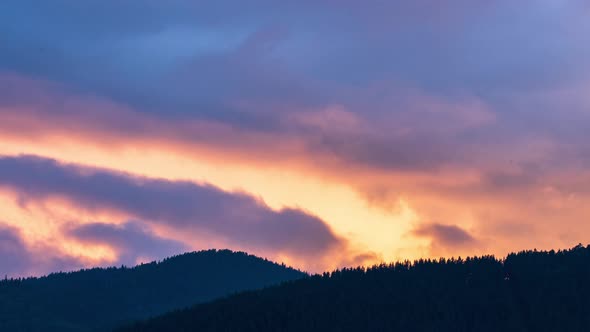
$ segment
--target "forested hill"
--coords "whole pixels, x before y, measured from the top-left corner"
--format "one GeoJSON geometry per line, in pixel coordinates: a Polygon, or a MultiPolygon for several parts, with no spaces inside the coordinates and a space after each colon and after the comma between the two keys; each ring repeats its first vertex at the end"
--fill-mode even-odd
{"type": "Polygon", "coordinates": [[[305,273],[243,253],[226,250],[210,250],[176,256],[162,261],[146,264],[131,268],[114,268],[81,270],[77,272],[52,274],[46,277],[15,280],[7,280],[0,282],[0,331],[12,332],[95,331],[108,330],[125,323],[154,316],[243,290],[260,288],[285,281],[304,277],[305,273]]]}
{"type": "Polygon", "coordinates": [[[504,261],[488,256],[478,258],[407,262],[369,268],[347,269],[292,282],[258,291],[247,292],[170,314],[120,330],[120,332],[153,331],[374,331],[419,331],[446,332],[475,331],[479,332],[518,331],[590,331],[590,247],[579,246],[570,250],[555,252],[528,251],[509,255],[504,261]]]}

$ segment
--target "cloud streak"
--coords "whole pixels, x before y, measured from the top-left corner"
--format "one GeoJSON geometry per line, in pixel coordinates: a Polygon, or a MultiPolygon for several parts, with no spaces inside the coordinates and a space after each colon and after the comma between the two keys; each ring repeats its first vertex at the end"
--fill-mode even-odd
{"type": "Polygon", "coordinates": [[[25,277],[33,275],[46,274],[53,272],[68,271],[84,267],[87,264],[82,259],[64,254],[57,248],[52,247],[45,244],[37,244],[31,245],[26,243],[20,230],[17,228],[0,223],[0,275],[11,278],[20,277],[25,277]]]}
{"type": "Polygon", "coordinates": [[[415,228],[412,232],[414,236],[428,238],[430,241],[430,246],[431,254],[438,255],[442,255],[446,251],[459,248],[463,249],[467,248],[468,249],[481,245],[477,239],[465,230],[455,225],[448,225],[437,223],[430,223],[426,224],[422,224],[415,228]]]}
{"type": "MultiPolygon", "coordinates": [[[[162,226],[199,235],[207,234],[239,248],[251,248],[256,251],[273,255],[282,254],[304,259],[320,259],[332,251],[346,248],[346,242],[336,235],[324,221],[301,210],[290,208],[274,211],[261,200],[244,193],[228,193],[208,184],[198,184],[186,181],[171,181],[134,176],[105,170],[58,163],[54,160],[28,156],[0,158],[0,186],[13,191],[25,198],[41,201],[53,198],[65,199],[75,206],[92,212],[115,211],[162,226]]],[[[127,238],[127,245],[136,244],[145,248],[141,243],[145,240],[145,233],[131,224],[118,230],[99,225],[85,225],[72,232],[77,238],[97,242],[100,238],[109,239],[117,249],[127,250],[123,244],[127,238]]],[[[160,243],[168,251],[170,244],[160,243]]]]}
{"type": "Polygon", "coordinates": [[[180,242],[169,239],[165,239],[156,235],[145,225],[140,222],[132,221],[117,225],[98,223],[90,223],[71,227],[66,233],[71,237],[84,243],[90,244],[107,245],[115,250],[117,254],[117,265],[121,264],[131,266],[141,263],[149,262],[164,257],[168,257],[190,251],[190,247],[180,242]]]}

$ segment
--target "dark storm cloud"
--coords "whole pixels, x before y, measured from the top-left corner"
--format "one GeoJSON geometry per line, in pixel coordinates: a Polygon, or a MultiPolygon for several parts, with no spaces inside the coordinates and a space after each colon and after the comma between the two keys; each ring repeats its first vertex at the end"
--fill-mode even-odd
{"type": "MultiPolygon", "coordinates": [[[[141,220],[149,221],[197,234],[211,234],[233,244],[258,248],[262,250],[271,250],[276,253],[284,252],[297,257],[320,257],[328,252],[345,244],[342,239],[336,236],[324,222],[318,218],[298,209],[286,208],[275,212],[258,199],[244,193],[228,193],[210,185],[183,181],[171,181],[138,177],[121,173],[61,164],[53,160],[27,156],[21,157],[0,157],[0,186],[12,190],[25,197],[40,200],[51,197],[62,197],[79,207],[94,211],[111,210],[123,212],[141,220]]],[[[109,230],[99,228],[94,230],[101,230],[105,236],[109,230]]]]}

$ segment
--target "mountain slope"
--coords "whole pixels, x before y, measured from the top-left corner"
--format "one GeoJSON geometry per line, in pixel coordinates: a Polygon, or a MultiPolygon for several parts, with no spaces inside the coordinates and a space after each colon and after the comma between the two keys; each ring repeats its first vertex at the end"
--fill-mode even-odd
{"type": "Polygon", "coordinates": [[[503,261],[490,256],[475,258],[432,261],[425,260],[377,266],[369,269],[348,269],[295,281],[263,290],[247,292],[165,315],[124,329],[119,332],[194,331],[468,331],[590,331],[590,247],[579,246],[570,250],[557,252],[528,251],[510,255],[503,261]]]}
{"type": "Polygon", "coordinates": [[[59,273],[40,278],[32,278],[21,280],[8,280],[0,282],[0,331],[97,331],[110,329],[123,323],[146,318],[243,290],[260,288],[285,281],[305,277],[304,273],[247,254],[225,250],[211,250],[193,253],[189,253],[132,268],[123,268],[91,269],[68,273],[59,273]]]}

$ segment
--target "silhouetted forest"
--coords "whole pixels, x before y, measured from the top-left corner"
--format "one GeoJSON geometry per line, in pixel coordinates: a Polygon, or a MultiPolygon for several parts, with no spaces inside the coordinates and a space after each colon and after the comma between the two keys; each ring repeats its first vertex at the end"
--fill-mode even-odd
{"type": "Polygon", "coordinates": [[[240,252],[210,250],[193,253],[189,253],[132,268],[123,267],[102,269],[98,268],[68,273],[56,273],[43,278],[12,279],[0,281],[0,331],[12,332],[93,331],[109,330],[124,323],[147,318],[247,289],[255,289],[306,276],[304,273],[240,252]]]}
{"type": "Polygon", "coordinates": [[[362,268],[346,269],[314,276],[258,291],[251,291],[176,312],[122,329],[121,332],[148,331],[375,331],[454,331],[500,332],[504,331],[590,331],[590,246],[584,247],[580,245],[570,250],[555,252],[528,251],[510,255],[502,261],[490,256],[462,259],[423,260],[375,266],[367,269],[362,268]]]}

